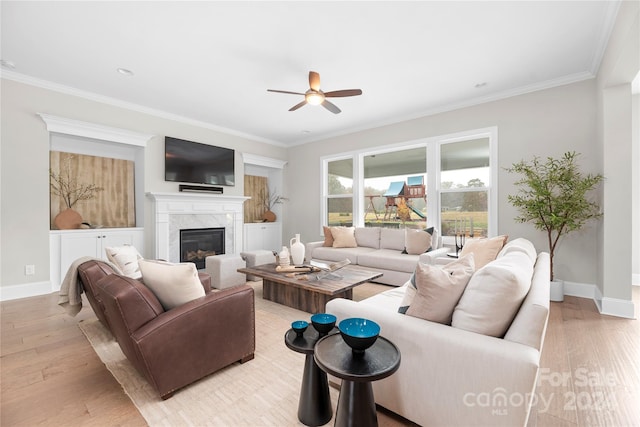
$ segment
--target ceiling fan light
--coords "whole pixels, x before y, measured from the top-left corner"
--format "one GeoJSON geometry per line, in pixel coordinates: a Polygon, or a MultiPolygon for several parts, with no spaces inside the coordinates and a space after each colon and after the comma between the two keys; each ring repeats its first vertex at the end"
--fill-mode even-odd
{"type": "Polygon", "coordinates": [[[310,92],[305,95],[305,99],[308,104],[315,105],[319,105],[323,103],[325,98],[323,94],[315,92],[310,92]]]}

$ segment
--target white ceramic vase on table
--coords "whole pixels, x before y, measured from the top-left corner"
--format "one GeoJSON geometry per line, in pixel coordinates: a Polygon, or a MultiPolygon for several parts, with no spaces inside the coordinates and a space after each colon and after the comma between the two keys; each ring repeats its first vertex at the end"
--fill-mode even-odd
{"type": "Polygon", "coordinates": [[[295,234],[295,237],[290,240],[290,252],[293,264],[297,266],[304,264],[305,252],[305,248],[304,244],[300,240],[300,234],[295,234]]]}

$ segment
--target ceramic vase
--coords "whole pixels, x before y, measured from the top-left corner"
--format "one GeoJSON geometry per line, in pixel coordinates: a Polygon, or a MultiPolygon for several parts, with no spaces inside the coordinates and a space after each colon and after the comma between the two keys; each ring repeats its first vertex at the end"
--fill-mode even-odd
{"type": "Polygon", "coordinates": [[[279,265],[283,267],[291,265],[290,264],[290,255],[288,250],[286,246],[283,246],[282,249],[279,254],[279,265]]]}
{"type": "Polygon", "coordinates": [[[304,244],[300,240],[300,234],[295,234],[295,237],[290,240],[290,252],[293,264],[296,266],[302,265],[304,262],[305,252],[305,248],[304,244]]]}
{"type": "Polygon", "coordinates": [[[81,215],[76,211],[70,208],[68,208],[58,214],[54,219],[54,224],[57,228],[61,230],[72,229],[80,229],[83,221],[81,215]]]}

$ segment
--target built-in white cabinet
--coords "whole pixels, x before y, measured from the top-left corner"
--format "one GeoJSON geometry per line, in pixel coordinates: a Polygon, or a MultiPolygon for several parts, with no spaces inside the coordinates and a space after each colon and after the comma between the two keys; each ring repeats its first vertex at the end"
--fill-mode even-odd
{"type": "Polygon", "coordinates": [[[280,222],[265,223],[248,223],[244,224],[244,250],[246,251],[263,249],[279,251],[282,246],[282,228],[280,222]]]}
{"type": "Polygon", "coordinates": [[[65,230],[54,230],[50,232],[50,265],[52,290],[58,290],[71,264],[77,259],[83,257],[91,257],[101,259],[106,259],[105,248],[126,245],[132,245],[143,255],[144,235],[143,228],[109,228],[111,229],[65,230]]]}

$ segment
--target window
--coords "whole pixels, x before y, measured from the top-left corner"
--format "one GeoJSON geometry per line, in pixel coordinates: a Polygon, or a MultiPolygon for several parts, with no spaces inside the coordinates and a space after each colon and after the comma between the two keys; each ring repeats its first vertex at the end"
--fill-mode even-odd
{"type": "Polygon", "coordinates": [[[488,128],[426,139],[404,144],[330,157],[323,158],[323,181],[325,185],[323,196],[324,225],[377,226],[395,228],[422,228],[432,225],[441,230],[446,242],[452,244],[456,232],[475,237],[492,236],[497,230],[496,183],[497,173],[497,128],[488,128]]]}
{"type": "Polygon", "coordinates": [[[482,138],[470,140],[440,144],[440,229],[443,236],[453,236],[457,234],[474,237],[488,237],[488,206],[490,175],[490,138],[482,138]]]}
{"type": "Polygon", "coordinates": [[[325,183],[326,187],[325,191],[326,197],[326,209],[323,211],[327,214],[325,223],[330,226],[349,226],[353,225],[353,173],[354,171],[352,158],[349,158],[327,162],[327,170],[325,183]]]}
{"type": "Polygon", "coordinates": [[[426,155],[426,147],[422,146],[417,148],[367,155],[363,155],[363,185],[364,225],[396,228],[401,225],[412,228],[426,228],[426,155]]]}

